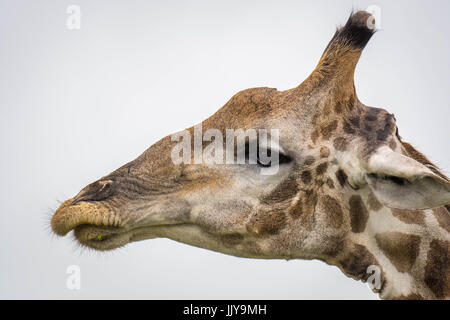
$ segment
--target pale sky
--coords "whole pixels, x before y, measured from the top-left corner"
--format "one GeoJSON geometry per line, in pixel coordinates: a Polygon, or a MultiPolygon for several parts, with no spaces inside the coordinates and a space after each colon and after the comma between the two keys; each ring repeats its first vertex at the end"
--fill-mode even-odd
{"type": "Polygon", "coordinates": [[[49,231],[49,219],[59,202],[73,196],[84,186],[135,158],[160,138],[193,125],[210,116],[238,91],[249,87],[267,86],[284,90],[300,84],[314,68],[337,25],[345,23],[352,8],[363,9],[376,4],[381,8],[381,27],[366,47],[356,71],[356,88],[360,100],[367,105],[385,108],[395,114],[402,137],[427,155],[448,174],[450,170],[450,154],[448,128],[450,92],[450,26],[448,22],[449,1],[224,1],[115,1],[61,0],[45,1],[1,0],[0,5],[0,119],[1,163],[0,298],[67,299],[113,298],[130,299],[378,299],[366,285],[346,277],[337,268],[318,261],[253,260],[233,257],[164,239],[142,241],[110,253],[100,253],[79,249],[71,237],[58,238],[49,231]],[[71,3],[81,7],[81,30],[68,30],[66,9],[71,3]],[[66,269],[72,265],[80,266],[81,290],[68,290],[66,269]]]}

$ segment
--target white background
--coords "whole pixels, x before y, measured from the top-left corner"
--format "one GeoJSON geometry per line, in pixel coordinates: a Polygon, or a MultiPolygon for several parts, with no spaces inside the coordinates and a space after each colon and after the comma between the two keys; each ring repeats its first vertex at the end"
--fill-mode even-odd
{"type": "Polygon", "coordinates": [[[372,39],[366,48],[357,69],[355,82],[360,100],[367,105],[385,108],[396,115],[401,135],[427,155],[449,174],[450,154],[448,129],[450,92],[450,30],[448,1],[231,1],[80,1],[12,1],[0,1],[0,196],[0,298],[30,298],[271,299],[378,299],[366,285],[346,277],[336,268],[317,261],[274,261],[237,258],[162,239],[134,243],[111,253],[99,253],[80,249],[70,237],[60,238],[52,235],[48,227],[51,214],[61,201],[73,196],[84,186],[135,158],[160,138],[199,122],[212,114],[236,92],[249,87],[268,86],[284,90],[298,85],[314,68],[337,25],[345,22],[352,8],[364,9],[373,4],[381,8],[381,29],[372,39]],[[81,30],[69,31],[66,26],[66,9],[71,3],[81,7],[81,30]],[[66,288],[66,268],[73,264],[81,266],[81,290],[71,291],[66,288]]]}

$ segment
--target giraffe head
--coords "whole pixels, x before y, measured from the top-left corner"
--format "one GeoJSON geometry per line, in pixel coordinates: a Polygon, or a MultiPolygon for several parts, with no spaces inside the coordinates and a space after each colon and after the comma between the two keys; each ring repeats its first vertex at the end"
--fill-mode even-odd
{"type": "MultiPolygon", "coordinates": [[[[370,24],[372,17],[368,12],[360,11],[351,15],[347,23],[336,31],[312,74],[296,88],[280,92],[271,88],[254,88],[239,92],[212,116],[201,123],[200,139],[196,138],[186,144],[189,148],[199,143],[204,153],[214,145],[214,155],[229,155],[219,149],[228,138],[227,129],[266,130],[270,133],[266,139],[250,134],[244,138],[244,149],[253,144],[263,154],[271,154],[271,163],[251,158],[248,151],[244,163],[208,162],[203,159],[180,164],[173,161],[174,150],[179,147],[179,141],[169,135],[153,145],[136,159],[86,187],[75,197],[64,202],[53,216],[51,224],[55,234],[64,235],[73,229],[76,238],[81,244],[99,250],[113,249],[134,241],[162,237],[237,256],[254,258],[319,259],[339,267],[346,274],[356,279],[367,280],[367,266],[378,265],[382,274],[382,284],[376,289],[388,297],[412,295],[421,284],[410,285],[406,292],[399,288],[403,280],[399,274],[411,272],[416,261],[410,258],[422,248],[415,237],[428,237],[427,248],[432,248],[432,239],[439,238],[436,251],[448,254],[448,235],[449,215],[444,206],[450,203],[450,182],[426,157],[401,140],[394,116],[385,110],[365,106],[357,99],[353,79],[355,67],[363,49],[373,34],[370,24]],[[433,226],[424,227],[409,237],[404,231],[424,219],[424,226],[434,211],[422,211],[438,207],[433,226]],[[277,166],[270,174],[261,174],[263,169],[277,166]],[[405,253],[394,244],[405,245],[409,251],[405,253]]],[[[199,126],[187,129],[185,136],[196,137],[199,126]]],[[[421,296],[439,297],[428,288],[420,291],[421,296]]],[[[183,155],[192,160],[199,155],[183,151],[183,155]]],[[[446,283],[438,289],[448,294],[446,283]]]]}

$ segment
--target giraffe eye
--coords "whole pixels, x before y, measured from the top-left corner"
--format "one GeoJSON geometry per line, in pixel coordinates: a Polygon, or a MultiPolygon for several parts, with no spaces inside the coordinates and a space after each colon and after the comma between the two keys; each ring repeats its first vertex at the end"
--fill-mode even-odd
{"type": "Polygon", "coordinates": [[[245,150],[245,155],[246,163],[256,164],[261,167],[265,167],[266,168],[276,164],[281,165],[289,163],[292,161],[292,158],[278,151],[275,151],[269,148],[264,147],[257,145],[256,149],[256,153],[250,154],[250,149],[248,143],[246,143],[245,150]]]}
{"type": "Polygon", "coordinates": [[[276,163],[279,165],[290,163],[292,160],[289,156],[285,155],[280,152],[273,151],[269,149],[262,150],[262,154],[266,154],[268,159],[269,158],[269,162],[265,159],[261,159],[260,156],[260,150],[258,147],[257,158],[257,164],[261,167],[269,167],[276,163]],[[273,158],[274,162],[272,163],[270,160],[272,160],[273,158]]]}
{"type": "MultiPolygon", "coordinates": [[[[265,162],[260,156],[260,150],[258,147],[257,158],[257,162],[258,166],[263,167],[270,167],[272,164],[269,159],[266,164],[265,162]]],[[[265,150],[267,157],[271,157],[272,153],[270,149],[266,149],[268,150],[265,150]]]]}

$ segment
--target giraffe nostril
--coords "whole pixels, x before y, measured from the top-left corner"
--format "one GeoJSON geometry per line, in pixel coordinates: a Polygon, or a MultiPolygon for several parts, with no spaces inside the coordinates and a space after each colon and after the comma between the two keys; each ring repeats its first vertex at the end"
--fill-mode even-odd
{"type": "Polygon", "coordinates": [[[76,204],[80,201],[100,201],[104,200],[112,195],[114,190],[113,189],[114,184],[112,180],[100,180],[91,184],[86,187],[76,196],[72,205],[76,204]]]}

